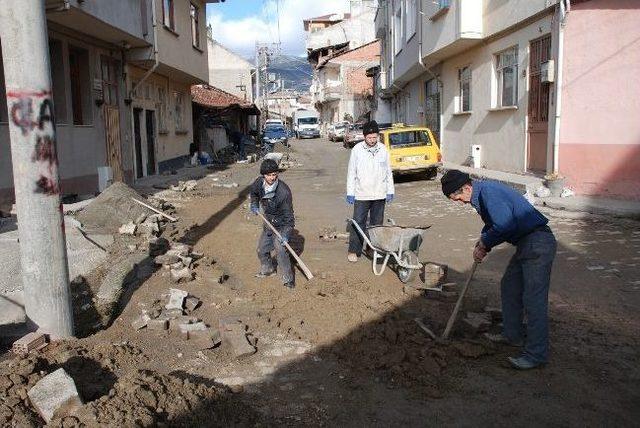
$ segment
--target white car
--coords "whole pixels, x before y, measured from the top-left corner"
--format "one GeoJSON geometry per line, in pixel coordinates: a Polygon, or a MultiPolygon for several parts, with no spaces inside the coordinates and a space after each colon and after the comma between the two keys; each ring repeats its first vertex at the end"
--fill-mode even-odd
{"type": "Polygon", "coordinates": [[[345,131],[350,123],[347,122],[338,122],[329,126],[328,133],[327,135],[329,140],[333,142],[340,141],[344,139],[345,131]]]}

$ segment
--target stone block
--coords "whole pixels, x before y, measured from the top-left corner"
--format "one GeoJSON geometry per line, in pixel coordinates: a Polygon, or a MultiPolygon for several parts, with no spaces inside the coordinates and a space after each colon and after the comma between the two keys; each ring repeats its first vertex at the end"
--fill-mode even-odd
{"type": "Polygon", "coordinates": [[[118,232],[122,235],[129,235],[133,236],[137,230],[137,226],[134,222],[130,222],[126,224],[124,224],[119,228],[118,232]]]}
{"type": "Polygon", "coordinates": [[[199,321],[198,318],[194,317],[185,316],[181,316],[169,320],[169,329],[172,331],[181,332],[180,327],[180,325],[186,325],[196,323],[199,321]]]}
{"type": "Polygon", "coordinates": [[[183,290],[177,289],[170,289],[169,302],[164,306],[168,310],[178,309],[182,312],[184,301],[188,295],[188,292],[183,290]]]}
{"type": "Polygon", "coordinates": [[[71,414],[82,406],[82,402],[79,396],[73,379],[66,373],[64,369],[60,368],[44,377],[39,381],[29,390],[27,394],[31,403],[36,409],[42,418],[48,423],[55,417],[60,417],[71,414]]]}
{"type": "Polygon", "coordinates": [[[197,349],[202,350],[206,349],[210,349],[220,344],[221,340],[219,332],[216,330],[207,329],[205,330],[193,331],[188,333],[188,337],[189,341],[193,343],[197,349]]]}
{"type": "Polygon", "coordinates": [[[164,238],[151,238],[149,241],[149,256],[155,257],[166,253],[169,249],[169,241],[164,238]]]}
{"type": "Polygon", "coordinates": [[[175,255],[169,254],[165,254],[155,257],[154,262],[158,265],[172,265],[180,262],[181,261],[179,257],[175,255]]]}
{"type": "Polygon", "coordinates": [[[139,330],[147,326],[148,323],[151,319],[145,312],[138,317],[131,323],[132,327],[136,330],[139,330]]]}
{"type": "Polygon", "coordinates": [[[156,319],[148,320],[147,327],[150,330],[167,330],[168,328],[168,320],[166,319],[158,318],[156,319]]]}
{"type": "Polygon", "coordinates": [[[47,340],[46,336],[42,333],[36,332],[31,332],[22,337],[13,343],[12,350],[14,354],[19,355],[27,355],[30,351],[43,348],[47,344],[47,340]]]}
{"type": "Polygon", "coordinates": [[[208,328],[205,323],[200,321],[195,323],[181,324],[179,325],[179,329],[181,333],[187,333],[189,334],[196,331],[203,331],[208,330],[208,328]]]}
{"type": "Polygon", "coordinates": [[[170,271],[171,276],[171,280],[175,283],[188,282],[193,280],[193,274],[191,270],[187,267],[182,266],[184,267],[177,269],[172,268],[170,271]]]}
{"type": "Polygon", "coordinates": [[[199,306],[201,302],[198,298],[191,296],[186,298],[184,303],[185,309],[188,313],[192,312],[199,306]]]}

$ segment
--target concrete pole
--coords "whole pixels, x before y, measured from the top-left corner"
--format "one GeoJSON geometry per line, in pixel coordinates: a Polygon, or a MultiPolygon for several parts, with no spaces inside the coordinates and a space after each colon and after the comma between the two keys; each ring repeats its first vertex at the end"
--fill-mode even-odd
{"type": "Polygon", "coordinates": [[[73,324],[63,218],[61,207],[54,114],[45,6],[45,0],[4,0],[0,9],[0,30],[6,87],[14,185],[17,209],[22,273],[27,321],[30,327],[38,328],[55,339],[73,336],[73,324]]]}

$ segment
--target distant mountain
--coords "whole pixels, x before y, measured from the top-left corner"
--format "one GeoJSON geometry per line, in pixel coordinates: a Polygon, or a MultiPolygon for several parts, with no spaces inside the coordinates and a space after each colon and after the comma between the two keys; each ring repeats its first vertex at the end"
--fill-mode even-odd
{"type": "Polygon", "coordinates": [[[285,89],[292,89],[301,92],[308,93],[312,80],[312,67],[307,61],[305,57],[300,57],[288,55],[280,55],[272,57],[268,72],[279,74],[284,81],[284,85],[285,89]]]}

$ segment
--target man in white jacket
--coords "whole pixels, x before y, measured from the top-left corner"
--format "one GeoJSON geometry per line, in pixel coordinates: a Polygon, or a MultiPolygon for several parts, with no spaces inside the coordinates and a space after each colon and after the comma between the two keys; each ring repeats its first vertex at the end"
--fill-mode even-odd
{"type": "MultiPolygon", "coordinates": [[[[347,194],[346,199],[347,203],[354,206],[353,218],[358,223],[362,230],[366,230],[367,218],[369,216],[369,225],[379,225],[383,223],[385,204],[391,202],[394,197],[394,186],[393,177],[390,165],[389,153],[384,145],[378,142],[378,136],[379,130],[378,125],[374,120],[363,125],[363,133],[365,140],[353,147],[350,158],[347,177],[347,194]]],[[[357,261],[362,252],[363,242],[359,234],[352,228],[349,242],[348,259],[351,263],[357,261]]]]}

